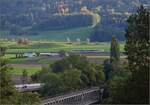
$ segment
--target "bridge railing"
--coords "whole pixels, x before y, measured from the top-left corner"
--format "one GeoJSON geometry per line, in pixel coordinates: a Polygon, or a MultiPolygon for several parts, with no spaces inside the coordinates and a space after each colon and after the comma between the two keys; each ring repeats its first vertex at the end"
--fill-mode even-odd
{"type": "Polygon", "coordinates": [[[53,95],[46,97],[42,98],[42,100],[44,100],[56,97],[63,96],[67,94],[72,94],[73,93],[82,91],[90,89],[98,88],[100,88],[96,86],[94,87],[88,87],[76,90],[70,91],[65,92],[54,95],[53,95]]]}
{"type": "Polygon", "coordinates": [[[80,104],[84,105],[84,104],[86,105],[97,102],[98,100],[99,102],[100,96],[100,88],[98,87],[91,87],[93,88],[83,90],[81,91],[71,93],[67,94],[52,98],[44,100],[42,102],[43,105],[55,105],[64,104],[62,105],[71,104],[80,104]]]}

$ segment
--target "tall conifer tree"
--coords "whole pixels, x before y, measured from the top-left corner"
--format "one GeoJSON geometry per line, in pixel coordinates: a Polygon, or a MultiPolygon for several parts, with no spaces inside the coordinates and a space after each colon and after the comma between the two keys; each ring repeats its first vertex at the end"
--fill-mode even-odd
{"type": "Polygon", "coordinates": [[[118,41],[115,36],[112,37],[111,48],[111,53],[110,54],[111,62],[115,61],[119,61],[120,59],[120,52],[119,45],[118,41]]]}

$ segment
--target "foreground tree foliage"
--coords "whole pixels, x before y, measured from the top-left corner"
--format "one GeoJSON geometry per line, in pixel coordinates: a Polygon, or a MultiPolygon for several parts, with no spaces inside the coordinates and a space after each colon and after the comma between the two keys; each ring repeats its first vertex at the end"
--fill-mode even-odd
{"type": "Polygon", "coordinates": [[[39,96],[38,94],[29,92],[30,93],[19,93],[14,86],[14,85],[11,80],[9,72],[9,70],[11,70],[6,64],[8,63],[6,62],[7,60],[3,57],[5,53],[4,47],[0,47],[1,51],[0,49],[0,104],[30,104],[28,105],[39,104],[40,102],[39,96]]]}
{"type": "Polygon", "coordinates": [[[126,41],[125,49],[128,57],[128,65],[127,69],[131,72],[126,74],[122,72],[124,76],[119,76],[115,75],[111,80],[109,84],[109,97],[107,101],[107,103],[120,104],[148,104],[149,102],[149,58],[149,41],[150,43],[149,36],[149,18],[150,12],[142,6],[138,9],[138,10],[136,14],[131,15],[127,21],[128,23],[128,27],[125,35],[127,40],[126,41]]]}
{"type": "Polygon", "coordinates": [[[149,103],[149,63],[150,59],[149,52],[150,45],[149,34],[149,21],[150,11],[142,6],[138,9],[137,14],[132,15],[127,21],[128,23],[128,28],[125,35],[127,40],[126,43],[125,49],[127,53],[128,56],[129,66],[130,71],[131,69],[132,75],[129,79],[126,84],[127,87],[125,88],[128,94],[126,94],[128,98],[124,100],[125,102],[130,103],[137,103],[142,104],[149,103]]]}

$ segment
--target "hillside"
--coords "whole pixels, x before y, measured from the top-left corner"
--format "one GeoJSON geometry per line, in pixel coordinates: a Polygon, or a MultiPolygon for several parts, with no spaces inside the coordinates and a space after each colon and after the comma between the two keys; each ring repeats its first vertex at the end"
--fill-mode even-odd
{"type": "MultiPolygon", "coordinates": [[[[67,31],[67,33],[70,32],[69,38],[74,39],[74,35],[76,34],[76,29],[78,29],[78,36],[75,38],[80,38],[84,40],[89,37],[92,41],[108,41],[110,40],[112,35],[116,35],[119,40],[124,40],[124,35],[123,37],[125,26],[126,28],[126,22],[125,22],[127,18],[130,14],[135,13],[136,10],[139,5],[142,4],[146,7],[150,6],[150,1],[148,0],[132,0],[132,2],[129,1],[131,0],[0,0],[0,17],[1,21],[0,28],[0,35],[2,38],[12,37],[16,38],[19,37],[27,37],[35,39],[35,37],[43,38],[48,36],[50,40],[58,40],[55,38],[53,39],[53,37],[60,35],[58,39],[60,40],[64,40],[64,35],[61,35],[61,31],[72,30],[71,32],[67,31]],[[92,30],[96,30],[92,31],[88,30],[85,34],[85,28],[91,26],[92,26],[92,30]],[[44,33],[46,33],[51,32],[50,33],[55,31],[55,34],[50,34],[48,35],[44,33]],[[81,38],[84,34],[86,38],[81,38]]],[[[66,34],[65,37],[67,36],[66,34]]]]}
{"type": "Polygon", "coordinates": [[[90,36],[94,30],[92,27],[77,27],[79,28],[67,29],[59,30],[43,31],[39,31],[35,32],[38,34],[34,35],[9,35],[8,32],[1,32],[1,38],[16,39],[22,38],[26,38],[36,40],[44,40],[59,41],[67,41],[67,39],[70,39],[72,41],[76,41],[77,39],[84,40],[84,41],[87,40],[88,36],[89,38],[90,36]]]}

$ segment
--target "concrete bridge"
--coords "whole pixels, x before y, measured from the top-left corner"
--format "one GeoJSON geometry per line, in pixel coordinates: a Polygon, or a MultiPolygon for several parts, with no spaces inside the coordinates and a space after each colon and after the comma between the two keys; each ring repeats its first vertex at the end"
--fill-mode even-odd
{"type": "Polygon", "coordinates": [[[98,102],[102,100],[102,99],[104,88],[96,87],[91,87],[93,88],[86,89],[84,90],[71,93],[70,93],[56,97],[43,100],[42,103],[42,105],[72,105],[70,104],[74,105],[78,105],[76,104],[81,105],[90,105],[90,104],[98,102]]]}

